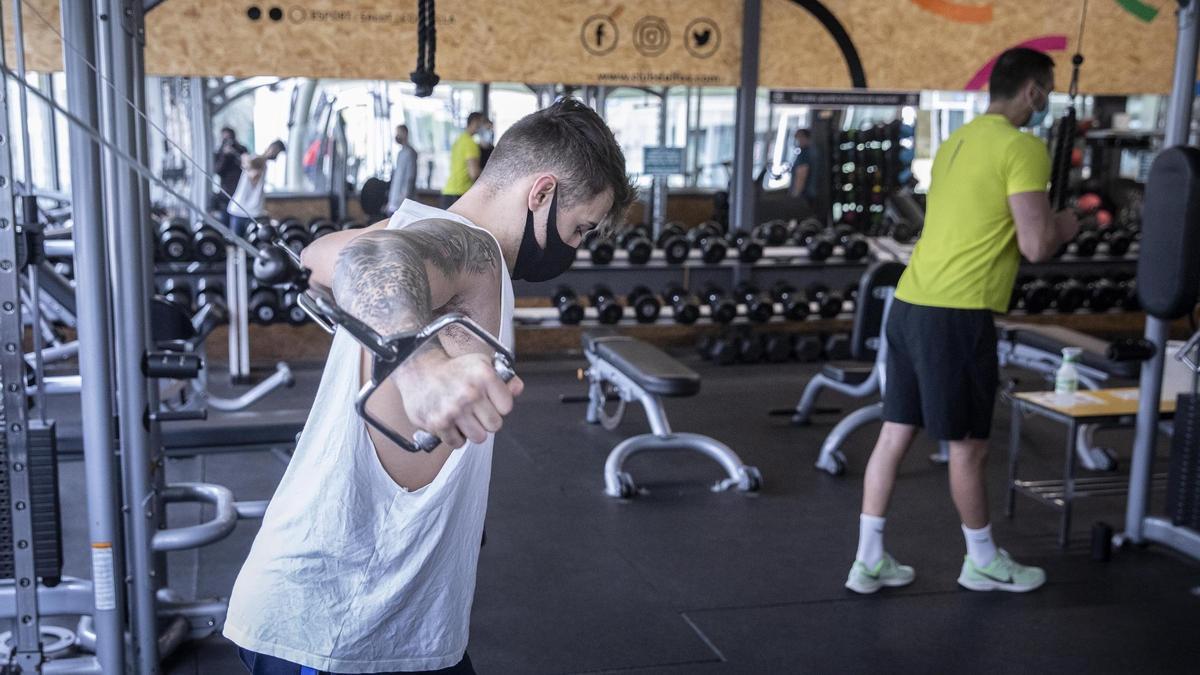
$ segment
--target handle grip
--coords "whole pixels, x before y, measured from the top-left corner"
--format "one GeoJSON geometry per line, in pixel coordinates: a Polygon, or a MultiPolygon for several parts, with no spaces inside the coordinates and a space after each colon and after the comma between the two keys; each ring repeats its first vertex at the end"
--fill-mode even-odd
{"type": "MultiPolygon", "coordinates": [[[[424,430],[417,430],[413,436],[412,442],[417,450],[423,452],[432,452],[441,442],[440,438],[424,430]]],[[[498,377],[505,383],[509,382],[516,375],[506,355],[496,352],[493,357],[493,366],[498,377]]]]}

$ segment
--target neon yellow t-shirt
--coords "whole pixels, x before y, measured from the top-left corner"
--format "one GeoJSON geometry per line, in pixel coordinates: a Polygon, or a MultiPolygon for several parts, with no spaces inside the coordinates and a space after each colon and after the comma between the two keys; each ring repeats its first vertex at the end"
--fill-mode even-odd
{"type": "Polygon", "coordinates": [[[1020,260],[1014,221],[1007,198],[1021,192],[1046,191],[1050,174],[1050,159],[1043,141],[1016,128],[1003,115],[982,115],[956,130],[939,148],[933,164],[924,228],[897,288],[896,297],[911,304],[966,309],[989,309],[1000,314],[1006,312],[1020,260]]]}
{"type": "Polygon", "coordinates": [[[480,147],[471,135],[464,132],[454,142],[451,149],[449,174],[441,194],[460,196],[472,186],[473,182],[468,172],[467,161],[471,159],[479,159],[481,155],[480,147]]]}

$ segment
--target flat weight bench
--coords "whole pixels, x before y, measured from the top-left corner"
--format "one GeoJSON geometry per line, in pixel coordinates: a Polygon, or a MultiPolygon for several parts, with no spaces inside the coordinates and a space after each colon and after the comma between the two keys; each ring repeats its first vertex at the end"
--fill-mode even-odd
{"type": "MultiPolygon", "coordinates": [[[[1077,368],[1081,385],[1088,389],[1100,389],[1110,378],[1136,380],[1140,374],[1140,362],[1112,360],[1108,355],[1110,342],[1061,326],[1025,324],[997,320],[999,361],[1001,366],[1012,366],[1042,374],[1046,379],[1053,379],[1061,363],[1062,348],[1075,347],[1082,350],[1077,368]]],[[[1105,471],[1115,470],[1117,463],[1113,451],[1095,446],[1094,435],[1103,425],[1085,424],[1079,427],[1076,446],[1078,458],[1082,466],[1090,470],[1105,471]]]]}
{"type": "Polygon", "coordinates": [[[646,414],[652,431],[625,439],[609,453],[604,470],[605,492],[609,497],[630,498],[637,494],[637,487],[624,465],[628,458],[640,452],[667,449],[686,449],[698,451],[719,463],[729,476],[713,485],[713,492],[735,488],[746,493],[758,491],[762,483],[761,473],[754,467],[745,465],[731,448],[705,435],[672,432],[660,397],[688,397],[699,393],[701,381],[699,375],[661,350],[647,343],[630,337],[585,333],[582,339],[584,352],[589,364],[586,374],[589,384],[587,422],[612,430],[618,426],[623,416],[626,403],[636,400],[640,402],[646,414]],[[604,405],[613,395],[619,400],[615,413],[609,414],[604,405]]]}

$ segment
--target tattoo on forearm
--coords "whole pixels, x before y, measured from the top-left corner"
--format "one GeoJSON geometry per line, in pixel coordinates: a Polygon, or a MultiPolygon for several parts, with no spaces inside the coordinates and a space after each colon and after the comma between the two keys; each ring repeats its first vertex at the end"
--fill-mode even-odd
{"type": "Polygon", "coordinates": [[[435,219],[414,223],[400,230],[385,230],[361,235],[348,244],[339,256],[335,269],[333,284],[334,298],[341,307],[382,334],[387,335],[417,328],[431,321],[433,311],[429,278],[426,265],[431,264],[447,278],[454,279],[464,275],[480,275],[495,271],[498,263],[494,242],[487,234],[452,220],[435,219]]]}

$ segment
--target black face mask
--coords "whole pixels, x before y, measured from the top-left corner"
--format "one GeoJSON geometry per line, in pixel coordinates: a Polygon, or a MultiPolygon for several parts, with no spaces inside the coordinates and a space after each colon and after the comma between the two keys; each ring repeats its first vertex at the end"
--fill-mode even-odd
{"type": "Polygon", "coordinates": [[[557,277],[572,266],[578,250],[562,241],[557,228],[557,187],[551,203],[546,226],[546,244],[540,249],[536,240],[533,211],[528,209],[524,233],[514,265],[512,278],[534,282],[544,281],[557,277]]]}

